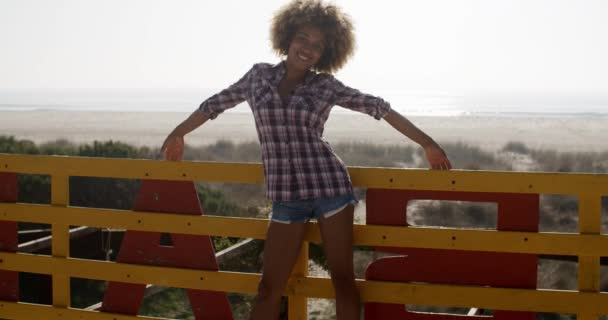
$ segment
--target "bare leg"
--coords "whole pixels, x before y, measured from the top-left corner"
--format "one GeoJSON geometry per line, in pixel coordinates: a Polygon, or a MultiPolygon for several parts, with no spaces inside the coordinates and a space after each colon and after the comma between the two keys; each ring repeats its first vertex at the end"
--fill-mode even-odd
{"type": "Polygon", "coordinates": [[[292,269],[299,254],[304,235],[305,227],[305,223],[284,224],[271,221],[267,233],[264,249],[262,281],[261,279],[258,289],[258,295],[250,316],[250,320],[273,320],[278,319],[281,297],[292,269]]]}
{"type": "Polygon", "coordinates": [[[358,290],[355,283],[352,246],[353,240],[353,219],[354,205],[349,205],[340,212],[328,218],[323,218],[319,219],[319,224],[326,256],[332,280],[336,294],[336,312],[338,320],[360,320],[360,300],[358,290]]]}

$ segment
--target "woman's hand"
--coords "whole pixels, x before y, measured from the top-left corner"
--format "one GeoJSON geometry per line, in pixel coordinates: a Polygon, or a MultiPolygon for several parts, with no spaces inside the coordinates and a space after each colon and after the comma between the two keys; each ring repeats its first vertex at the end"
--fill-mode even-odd
{"type": "Polygon", "coordinates": [[[184,136],[205,123],[209,118],[197,110],[196,110],[185,120],[174,129],[165,140],[161,148],[161,154],[163,154],[165,160],[174,161],[180,161],[183,159],[184,147],[184,136]]]}
{"type": "Polygon", "coordinates": [[[431,138],[429,136],[419,129],[407,119],[392,108],[384,118],[390,125],[409,138],[423,147],[426,156],[430,167],[433,169],[444,170],[448,170],[452,168],[451,164],[442,148],[431,138]]]}
{"type": "Polygon", "coordinates": [[[440,170],[448,170],[453,168],[447,156],[441,147],[437,143],[433,142],[428,145],[424,147],[424,151],[429,164],[430,168],[440,170]]]}
{"type": "Polygon", "coordinates": [[[175,161],[180,161],[183,159],[184,147],[184,137],[182,136],[170,134],[165,140],[161,148],[161,152],[164,156],[164,160],[175,161]]]}

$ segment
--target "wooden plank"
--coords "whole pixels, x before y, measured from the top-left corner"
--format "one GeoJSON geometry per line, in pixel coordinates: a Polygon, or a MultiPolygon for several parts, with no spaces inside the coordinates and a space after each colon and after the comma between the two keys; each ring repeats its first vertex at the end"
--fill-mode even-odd
{"type": "MultiPolygon", "coordinates": [[[[608,235],[516,232],[501,232],[493,230],[479,230],[360,225],[354,224],[354,245],[468,250],[572,256],[608,256],[608,235]]],[[[45,223],[56,223],[60,222],[104,228],[122,228],[132,230],[235,237],[261,239],[265,238],[268,220],[261,219],[207,216],[181,216],[170,214],[103,209],[70,207],[62,208],[40,205],[0,203],[0,220],[45,223]]],[[[321,243],[320,234],[316,223],[308,223],[305,240],[310,242],[321,243]]]]}
{"type": "MultiPolygon", "coordinates": [[[[485,192],[541,193],[550,194],[575,194],[593,192],[608,194],[608,174],[503,172],[451,170],[445,171],[422,169],[380,168],[348,167],[355,187],[372,188],[431,190],[485,192]]],[[[20,173],[122,178],[137,179],[151,179],[260,184],[264,181],[262,164],[256,163],[183,162],[127,159],[83,158],[76,157],[17,155],[0,154],[0,166],[6,166],[6,171],[20,173]]]]}
{"type": "Polygon", "coordinates": [[[166,318],[162,318],[138,316],[130,316],[117,314],[107,313],[77,309],[58,307],[44,305],[24,303],[15,303],[2,301],[0,304],[0,317],[7,317],[16,320],[27,320],[34,319],[57,320],[76,319],[99,320],[123,320],[164,319],[169,320],[166,318]]]}
{"type": "MultiPolygon", "coordinates": [[[[550,290],[512,289],[469,286],[457,286],[358,280],[362,301],[461,307],[475,306],[483,309],[568,313],[588,312],[594,314],[608,314],[608,295],[600,293],[550,290]]],[[[171,287],[201,289],[252,294],[256,292],[260,274],[228,272],[223,271],[217,272],[161,267],[122,264],[111,262],[56,258],[44,256],[8,253],[0,253],[0,269],[48,274],[68,274],[73,277],[134,283],[152,284],[171,287]]],[[[293,285],[283,293],[317,298],[334,299],[334,292],[331,279],[307,277],[289,280],[293,285]]]]}

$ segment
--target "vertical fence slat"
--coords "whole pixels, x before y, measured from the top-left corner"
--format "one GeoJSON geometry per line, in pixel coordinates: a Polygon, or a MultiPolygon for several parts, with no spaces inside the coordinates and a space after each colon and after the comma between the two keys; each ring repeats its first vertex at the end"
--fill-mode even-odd
{"type": "MultiPolygon", "coordinates": [[[[288,319],[302,320],[306,320],[308,315],[307,308],[307,300],[306,296],[302,296],[294,294],[290,294],[288,297],[288,319]]],[[[291,276],[296,278],[308,276],[309,241],[304,241],[301,248],[300,253],[298,257],[291,276]]]]}
{"type": "MultiPolygon", "coordinates": [[[[52,285],[53,305],[59,307],[70,307],[70,276],[52,274],[52,285]]],[[[52,224],[52,256],[67,258],[69,255],[69,225],[61,224],[52,224]]],[[[51,182],[51,204],[54,206],[67,206],[69,202],[69,177],[64,175],[53,175],[51,182]]]]}
{"type": "MultiPolygon", "coordinates": [[[[581,194],[579,197],[579,232],[582,234],[600,234],[601,230],[601,194],[581,194]]],[[[590,256],[578,256],[578,289],[582,292],[600,292],[600,257],[590,256]]],[[[577,319],[592,320],[597,320],[599,315],[583,312],[577,314],[577,319]]]]}

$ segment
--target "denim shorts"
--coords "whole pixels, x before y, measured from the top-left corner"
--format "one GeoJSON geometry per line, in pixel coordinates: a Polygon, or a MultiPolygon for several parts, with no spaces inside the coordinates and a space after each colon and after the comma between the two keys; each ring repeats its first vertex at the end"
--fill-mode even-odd
{"type": "Polygon", "coordinates": [[[276,222],[288,224],[293,223],[305,223],[312,219],[318,219],[322,217],[327,218],[339,212],[350,204],[356,204],[358,201],[355,196],[350,194],[333,197],[291,201],[275,201],[272,205],[272,209],[271,220],[276,222]]]}

